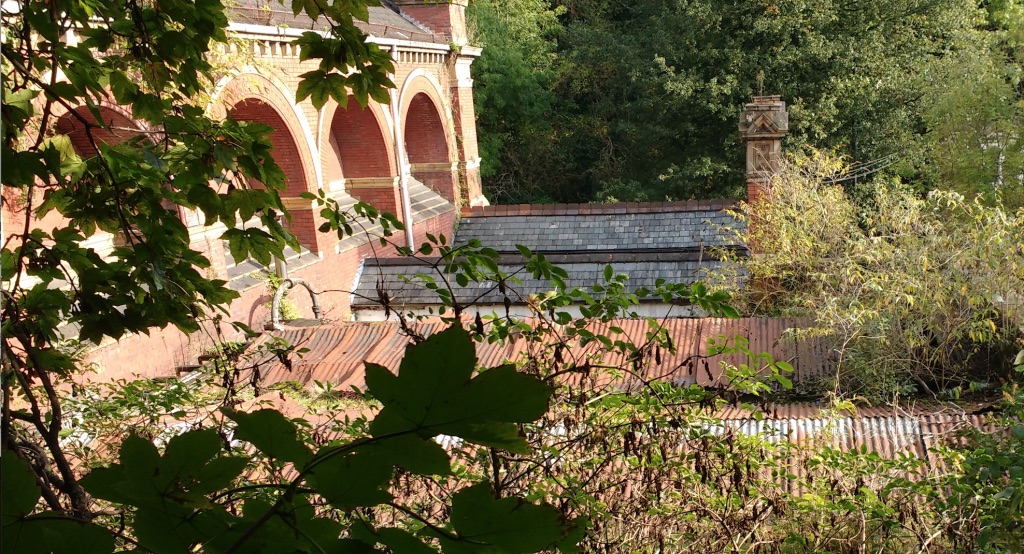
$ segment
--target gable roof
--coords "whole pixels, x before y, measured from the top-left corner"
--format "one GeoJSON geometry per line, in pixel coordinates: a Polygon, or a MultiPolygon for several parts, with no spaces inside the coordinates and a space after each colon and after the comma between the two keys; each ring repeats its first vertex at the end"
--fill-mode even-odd
{"type": "MultiPolygon", "coordinates": [[[[569,276],[565,281],[569,288],[577,286],[585,289],[592,285],[604,282],[604,267],[611,264],[615,272],[626,273],[629,277],[625,292],[634,293],[640,286],[653,290],[657,281],[688,284],[705,279],[707,272],[723,265],[721,261],[700,259],[700,254],[682,253],[635,253],[613,254],[601,253],[555,254],[546,256],[547,260],[565,270],[569,276]]],[[[440,283],[440,275],[434,265],[438,263],[437,257],[418,260],[403,258],[371,258],[364,261],[357,287],[350,303],[354,309],[381,307],[377,289],[386,291],[391,306],[406,308],[439,305],[438,293],[424,286],[424,281],[415,277],[419,273],[425,274],[440,283]]],[[[531,295],[543,295],[555,289],[550,280],[534,277],[523,269],[527,260],[517,253],[502,255],[498,263],[498,269],[516,280],[507,284],[507,295],[514,304],[525,304],[531,295]]],[[[505,297],[495,281],[471,282],[466,286],[459,285],[451,275],[446,275],[455,299],[462,305],[492,306],[503,304],[505,297]]]]}

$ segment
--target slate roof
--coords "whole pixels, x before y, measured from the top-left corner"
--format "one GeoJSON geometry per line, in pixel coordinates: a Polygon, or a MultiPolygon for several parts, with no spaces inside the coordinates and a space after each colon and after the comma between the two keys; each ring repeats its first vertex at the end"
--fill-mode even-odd
{"type": "MultiPolygon", "coordinates": [[[[626,273],[629,277],[626,291],[635,292],[638,287],[654,288],[657,278],[670,283],[690,283],[705,278],[706,272],[723,264],[714,260],[702,260],[697,256],[685,254],[643,254],[617,255],[604,253],[596,255],[581,254],[548,256],[549,261],[566,270],[569,276],[566,282],[569,287],[577,286],[584,288],[604,282],[604,267],[610,263],[617,273],[626,273]]],[[[358,285],[351,302],[352,308],[380,307],[377,286],[382,284],[393,306],[409,307],[437,305],[439,301],[437,293],[424,287],[424,281],[415,277],[417,273],[424,273],[440,283],[440,274],[430,266],[437,258],[420,262],[404,259],[368,259],[364,261],[358,285]],[[407,282],[403,276],[412,280],[407,282]]],[[[513,303],[523,304],[530,295],[541,295],[556,288],[549,280],[534,278],[523,270],[525,259],[516,254],[502,256],[499,267],[502,272],[516,277],[522,283],[508,283],[508,296],[513,303]]],[[[505,297],[499,290],[496,282],[469,283],[466,287],[459,286],[451,275],[446,278],[451,284],[457,300],[462,304],[501,305],[505,297]]]]}
{"type": "Polygon", "coordinates": [[[535,251],[546,252],[611,251],[622,252],[645,251],[697,251],[713,246],[735,246],[735,242],[724,230],[728,227],[735,227],[739,223],[724,212],[725,203],[681,203],[664,206],[658,211],[640,210],[647,205],[635,204],[636,209],[630,209],[630,205],[597,206],[584,210],[568,208],[548,214],[542,205],[531,211],[517,210],[507,215],[476,215],[470,211],[470,217],[464,217],[457,233],[455,244],[460,246],[473,238],[479,239],[481,243],[502,252],[516,252],[515,244],[521,244],[535,251]]]}
{"type": "MultiPolygon", "coordinates": [[[[687,284],[707,278],[708,272],[723,265],[716,257],[718,247],[746,252],[726,229],[740,224],[725,212],[734,203],[726,201],[685,202],[495,206],[465,210],[452,244],[463,247],[473,238],[502,254],[497,264],[502,272],[517,276],[523,283],[510,286],[509,299],[515,304],[524,304],[530,295],[547,293],[555,288],[549,281],[533,278],[522,271],[524,259],[515,245],[523,245],[566,270],[570,278],[566,284],[584,288],[603,282],[604,267],[610,264],[617,273],[629,275],[627,290],[632,293],[639,287],[653,288],[657,280],[687,284]]],[[[391,305],[401,309],[440,305],[438,296],[419,279],[405,280],[423,272],[440,281],[440,275],[429,265],[437,260],[420,261],[407,259],[369,260],[364,261],[351,305],[355,309],[379,309],[378,287],[387,291],[391,305]]],[[[458,286],[449,276],[456,297],[462,304],[501,305],[505,297],[493,282],[471,283],[465,287],[458,286]]]]}
{"type": "MultiPolygon", "coordinates": [[[[296,16],[283,4],[275,0],[240,0],[228,7],[229,19],[235,23],[263,25],[305,30],[325,30],[329,28],[328,22],[323,18],[314,21],[303,13],[296,16]]],[[[355,21],[356,26],[369,35],[376,37],[439,44],[447,44],[446,39],[433,33],[400,13],[398,8],[388,5],[385,1],[385,5],[369,7],[369,22],[355,21]]]]}

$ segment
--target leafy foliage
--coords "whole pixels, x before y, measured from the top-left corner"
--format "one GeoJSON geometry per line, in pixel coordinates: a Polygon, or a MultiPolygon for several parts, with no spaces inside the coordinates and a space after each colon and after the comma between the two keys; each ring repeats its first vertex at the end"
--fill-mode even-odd
{"type": "Polygon", "coordinates": [[[742,204],[737,215],[749,225],[741,237],[759,254],[736,261],[747,284],[743,299],[749,312],[759,314],[791,314],[815,317],[822,332],[835,336],[839,358],[838,381],[828,384],[842,393],[887,400],[916,392],[956,396],[967,389],[991,386],[1013,375],[1012,358],[1023,346],[1024,317],[1017,299],[1022,286],[1024,213],[951,192],[934,191],[922,199],[897,182],[875,182],[848,194],[833,180],[845,168],[841,160],[813,151],[808,157],[797,156],[775,176],[765,197],[751,205],[742,204]]]}
{"type": "Polygon", "coordinates": [[[205,552],[318,552],[337,549],[372,551],[378,543],[392,550],[434,552],[437,539],[446,551],[534,552],[556,546],[572,551],[571,528],[557,509],[512,497],[496,498],[487,482],[463,487],[452,496],[450,522],[418,520],[410,532],[376,522],[372,512],[351,510],[385,504],[402,513],[416,514],[402,503],[419,503],[421,499],[394,495],[396,468],[431,476],[451,475],[447,453],[432,438],[444,431],[472,443],[524,451],[525,443],[516,426],[542,416],[552,389],[537,379],[516,372],[508,365],[473,375],[476,361],[470,336],[457,326],[410,347],[397,377],[382,368],[368,368],[369,393],[380,400],[384,406],[365,435],[330,442],[313,452],[296,424],[277,411],[265,409],[249,413],[225,410],[234,426],[191,430],[168,439],[162,452],[152,441],[131,434],[121,445],[117,463],[92,470],[80,482],[92,497],[105,501],[130,521],[131,535],[108,531],[94,524],[81,524],[61,514],[31,514],[40,495],[27,464],[15,455],[3,455],[5,488],[4,537],[17,547],[35,533],[42,534],[61,550],[80,537],[85,552],[110,552],[115,538],[151,552],[178,552],[202,545],[205,552]],[[249,473],[254,452],[279,467],[291,466],[291,477],[280,482],[249,473]],[[349,516],[339,519],[323,502],[349,516]],[[240,479],[256,482],[237,487],[240,479]],[[428,385],[434,394],[423,394],[428,385]]]}
{"type": "Polygon", "coordinates": [[[863,0],[812,5],[790,0],[754,2],[724,0],[615,2],[605,0],[477,2],[478,39],[485,47],[477,80],[482,150],[495,160],[483,169],[487,191],[499,202],[609,200],[633,201],[741,196],[743,156],[735,129],[738,110],[756,94],[779,94],[788,103],[791,117],[789,144],[798,147],[808,144],[842,153],[854,163],[873,162],[927,190],[941,186],[972,194],[1001,188],[1005,199],[1019,206],[1022,48],[1021,4],[1017,1],[976,3],[953,0],[863,0]]]}

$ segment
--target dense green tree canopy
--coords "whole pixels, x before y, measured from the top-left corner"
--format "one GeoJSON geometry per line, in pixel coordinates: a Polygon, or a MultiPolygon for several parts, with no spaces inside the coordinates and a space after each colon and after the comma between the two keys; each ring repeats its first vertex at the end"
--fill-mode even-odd
{"type": "Polygon", "coordinates": [[[790,145],[810,144],[837,151],[853,163],[885,159],[889,170],[930,189],[943,180],[959,188],[990,191],[1001,175],[1004,187],[1019,186],[1021,101],[1021,7],[1011,0],[984,6],[961,0],[860,0],[845,2],[694,0],[645,0],[627,3],[594,0],[504,3],[482,0],[475,5],[480,41],[503,45],[484,53],[477,84],[482,143],[503,145],[484,151],[494,159],[485,175],[498,202],[525,198],[654,200],[741,195],[743,153],[734,127],[739,108],[755,94],[780,94],[791,107],[790,145]],[[501,98],[519,95],[532,98],[529,111],[503,102],[501,98]],[[518,54],[508,59],[507,46],[518,54]]]}

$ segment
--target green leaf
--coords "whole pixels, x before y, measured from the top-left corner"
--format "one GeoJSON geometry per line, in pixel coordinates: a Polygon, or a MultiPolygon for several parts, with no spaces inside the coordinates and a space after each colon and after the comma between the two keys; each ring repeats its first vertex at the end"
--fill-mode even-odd
{"type": "Polygon", "coordinates": [[[40,489],[37,484],[35,475],[28,464],[11,451],[5,449],[0,457],[0,477],[2,477],[2,487],[0,487],[0,498],[3,502],[0,506],[0,522],[5,526],[12,520],[21,518],[31,513],[35,507],[41,495],[40,489]]]}
{"type": "Polygon", "coordinates": [[[464,489],[455,494],[452,499],[451,521],[460,541],[441,539],[445,552],[470,551],[480,545],[486,545],[503,552],[512,554],[537,552],[553,548],[570,528],[558,510],[548,504],[535,505],[518,498],[494,498],[490,484],[485,482],[464,489]]]}
{"type": "Polygon", "coordinates": [[[368,450],[378,451],[380,455],[394,465],[415,473],[423,475],[447,475],[451,472],[449,456],[438,443],[430,439],[425,439],[412,435],[399,435],[401,436],[390,437],[370,446],[368,450]]]}
{"type": "Polygon", "coordinates": [[[550,386],[533,377],[518,373],[512,365],[492,369],[472,378],[475,361],[473,342],[462,328],[454,326],[408,348],[397,376],[381,366],[368,363],[366,367],[366,383],[370,393],[385,405],[370,426],[371,433],[378,437],[405,432],[414,432],[425,438],[447,433],[477,444],[519,451],[526,451],[526,442],[520,435],[516,424],[532,421],[545,413],[551,392],[550,386]]]}
{"type": "Polygon", "coordinates": [[[312,453],[306,445],[298,439],[298,430],[295,424],[287,419],[278,411],[271,409],[265,409],[250,413],[242,412],[224,408],[225,415],[237,423],[235,438],[251,443],[259,450],[271,458],[291,462],[300,468],[312,457],[312,453]]]}
{"type": "Polygon", "coordinates": [[[393,472],[392,465],[382,453],[373,449],[362,449],[337,455],[337,449],[346,447],[329,445],[322,448],[310,465],[311,469],[306,481],[315,491],[323,496],[336,508],[346,510],[363,506],[372,506],[390,501],[394,497],[387,491],[393,472]]]}
{"type": "Polygon", "coordinates": [[[10,525],[5,525],[0,533],[0,551],[21,554],[52,554],[60,552],[73,552],[77,554],[109,554],[114,551],[114,536],[98,525],[79,522],[55,513],[41,513],[16,522],[10,525]]]}
{"type": "Polygon", "coordinates": [[[414,535],[402,529],[392,528],[382,528],[377,530],[377,541],[387,546],[391,552],[405,554],[436,554],[437,550],[425,544],[414,535]]]}

